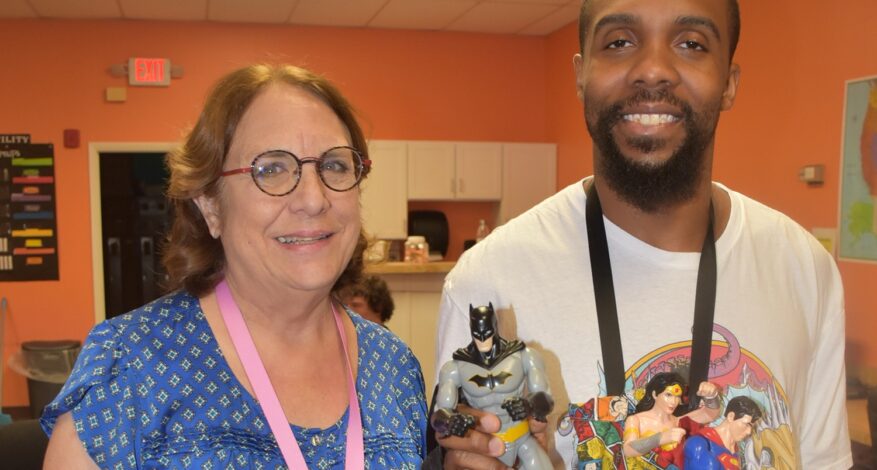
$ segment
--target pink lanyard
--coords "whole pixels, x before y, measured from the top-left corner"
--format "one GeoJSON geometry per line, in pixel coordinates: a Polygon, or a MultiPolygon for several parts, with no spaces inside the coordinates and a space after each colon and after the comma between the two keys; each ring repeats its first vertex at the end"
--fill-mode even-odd
{"type": "MultiPolygon", "coordinates": [[[[240,359],[260,405],[277,442],[287,466],[290,470],[307,469],[306,463],[288,422],[240,311],[231,294],[227,284],[224,279],[217,285],[215,290],[221,313],[235,349],[240,359]]],[[[364,469],[364,457],[363,434],[359,406],[349,358],[346,337],[340,317],[330,300],[334,317],[344,350],[344,355],[348,373],[349,405],[345,465],[345,469],[364,469]]]]}

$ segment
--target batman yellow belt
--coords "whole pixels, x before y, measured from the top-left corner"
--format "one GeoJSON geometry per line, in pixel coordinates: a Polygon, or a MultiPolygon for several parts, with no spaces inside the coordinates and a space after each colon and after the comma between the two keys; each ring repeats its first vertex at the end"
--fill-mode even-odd
{"type": "Polygon", "coordinates": [[[494,435],[498,437],[503,441],[508,444],[513,442],[520,438],[529,432],[529,424],[526,419],[521,421],[517,424],[509,428],[505,432],[494,433],[494,435]]]}

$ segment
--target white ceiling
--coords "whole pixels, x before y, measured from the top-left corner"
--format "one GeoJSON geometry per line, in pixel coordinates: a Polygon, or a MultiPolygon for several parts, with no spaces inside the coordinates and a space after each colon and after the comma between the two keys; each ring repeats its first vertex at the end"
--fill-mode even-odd
{"type": "Polygon", "coordinates": [[[553,32],[577,19],[580,0],[0,0],[0,18],[115,19],[237,22],[409,29],[537,35],[545,35],[553,32]]]}

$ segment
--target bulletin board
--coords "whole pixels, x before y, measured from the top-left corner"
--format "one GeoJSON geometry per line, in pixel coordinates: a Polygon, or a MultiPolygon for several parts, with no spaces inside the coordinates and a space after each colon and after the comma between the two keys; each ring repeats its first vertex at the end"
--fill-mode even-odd
{"type": "Polygon", "coordinates": [[[0,281],[59,280],[54,159],[54,144],[30,144],[30,137],[24,134],[0,134],[0,281]]]}

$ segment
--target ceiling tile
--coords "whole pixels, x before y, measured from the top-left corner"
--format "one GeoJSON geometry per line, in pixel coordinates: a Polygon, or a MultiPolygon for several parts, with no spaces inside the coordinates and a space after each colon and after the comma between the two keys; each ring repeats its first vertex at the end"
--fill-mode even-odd
{"type": "Polygon", "coordinates": [[[207,16],[209,20],[236,22],[277,23],[285,23],[288,19],[297,2],[293,0],[209,0],[207,16]]]}
{"type": "Polygon", "coordinates": [[[578,20],[580,9],[578,2],[561,8],[538,21],[529,25],[518,32],[519,34],[538,35],[547,35],[569,24],[578,20]]]}
{"type": "Polygon", "coordinates": [[[388,0],[299,0],[289,20],[290,23],[301,24],[335,26],[366,26],[369,22],[388,0]]]}
{"type": "MultiPolygon", "coordinates": [[[[523,3],[534,4],[553,5],[558,6],[570,4],[570,0],[496,0],[497,3],[523,3]]],[[[577,3],[581,0],[573,0],[577,3]]],[[[487,1],[495,1],[493,0],[484,0],[487,1]]]]}
{"type": "Polygon", "coordinates": [[[29,0],[29,2],[39,17],[46,18],[120,18],[121,14],[116,0],[29,0]]]}
{"type": "Polygon", "coordinates": [[[206,20],[207,8],[208,0],[118,0],[124,17],[130,19],[172,20],[193,21],[206,20]]]}
{"type": "Polygon", "coordinates": [[[447,27],[446,30],[482,32],[506,34],[515,33],[529,25],[540,20],[557,9],[557,5],[551,5],[528,3],[505,3],[486,1],[474,7],[447,27]]]}
{"type": "Polygon", "coordinates": [[[417,29],[436,30],[442,29],[479,3],[475,0],[390,0],[387,4],[372,20],[368,25],[372,27],[417,29]]]}
{"type": "Polygon", "coordinates": [[[30,7],[26,0],[5,0],[0,3],[0,18],[33,18],[37,16],[35,10],[30,7]]]}
{"type": "Polygon", "coordinates": [[[576,19],[580,0],[0,0],[0,18],[61,18],[92,19],[115,18],[164,20],[288,23],[335,26],[359,26],[432,30],[449,30],[540,35],[548,34],[576,19]]]}

